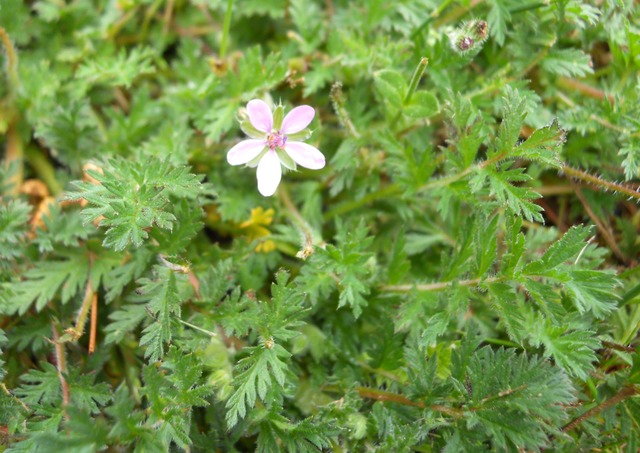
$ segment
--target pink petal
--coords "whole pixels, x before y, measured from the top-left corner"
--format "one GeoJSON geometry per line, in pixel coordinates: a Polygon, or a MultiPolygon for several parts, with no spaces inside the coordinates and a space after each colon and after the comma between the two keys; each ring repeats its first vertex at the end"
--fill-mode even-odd
{"type": "Polygon", "coordinates": [[[273,116],[270,108],[263,100],[255,99],[248,102],[247,106],[247,110],[251,124],[260,131],[268,133],[271,132],[273,125],[273,116]]]}
{"type": "Polygon", "coordinates": [[[285,146],[285,150],[297,164],[310,169],[322,169],[325,165],[325,157],[317,148],[302,142],[291,141],[293,142],[287,142],[285,146]]]}
{"type": "Polygon", "coordinates": [[[281,130],[284,135],[298,132],[306,128],[312,121],[315,115],[315,110],[311,107],[306,105],[302,105],[291,110],[285,117],[282,124],[281,130]]]}
{"type": "Polygon", "coordinates": [[[261,159],[258,165],[257,171],[258,189],[261,194],[266,197],[274,194],[278,186],[281,179],[282,171],[280,161],[275,151],[269,150],[261,159]]]}
{"type": "Polygon", "coordinates": [[[231,148],[227,154],[227,160],[230,165],[239,165],[247,163],[259,155],[266,146],[265,140],[248,139],[240,142],[231,148]]]}

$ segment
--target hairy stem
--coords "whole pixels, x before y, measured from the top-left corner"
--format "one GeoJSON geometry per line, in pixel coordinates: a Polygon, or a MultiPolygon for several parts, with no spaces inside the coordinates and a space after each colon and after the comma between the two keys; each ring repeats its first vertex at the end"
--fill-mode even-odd
{"type": "Polygon", "coordinates": [[[397,403],[422,408],[426,408],[458,418],[464,415],[464,411],[440,405],[425,405],[422,401],[415,402],[410,400],[402,395],[390,392],[364,387],[356,387],[356,390],[361,397],[365,398],[374,399],[380,401],[397,403]]]}
{"type": "Polygon", "coordinates": [[[576,418],[562,428],[562,432],[569,432],[581,424],[581,423],[595,415],[633,396],[640,394],[640,392],[636,386],[632,384],[624,386],[617,394],[594,407],[576,418]]]}
{"type": "Polygon", "coordinates": [[[636,200],[640,200],[640,193],[629,186],[608,181],[567,165],[563,165],[560,170],[566,175],[588,183],[602,190],[608,190],[625,195],[636,200]]]}
{"type": "Polygon", "coordinates": [[[312,229],[294,205],[291,199],[285,184],[282,182],[278,191],[279,197],[286,209],[289,216],[294,222],[300,231],[303,238],[303,246],[296,256],[301,259],[305,259],[313,253],[314,249],[314,235],[312,229]]]}
{"type": "Polygon", "coordinates": [[[489,278],[480,278],[464,280],[441,282],[426,284],[415,284],[393,285],[383,285],[379,287],[379,290],[385,292],[409,292],[413,290],[421,291],[425,292],[440,291],[447,289],[455,285],[460,286],[475,286],[481,283],[494,283],[504,281],[506,277],[493,277],[489,278]]]}
{"type": "Polygon", "coordinates": [[[331,86],[330,98],[332,102],[332,105],[340,122],[350,134],[352,136],[356,138],[361,138],[360,134],[351,120],[349,115],[344,106],[345,101],[344,94],[342,90],[342,85],[340,82],[336,82],[331,86]]]}
{"type": "Polygon", "coordinates": [[[59,377],[63,402],[63,407],[66,407],[70,401],[70,396],[69,387],[64,376],[67,370],[66,367],[66,357],[64,348],[64,344],[60,340],[60,336],[54,321],[51,322],[53,338],[53,343],[55,351],[55,362],[59,377]]]}
{"type": "Polygon", "coordinates": [[[95,350],[97,327],[98,306],[97,303],[97,294],[95,291],[93,294],[91,307],[90,330],[89,342],[88,349],[89,354],[93,354],[95,350]]]}

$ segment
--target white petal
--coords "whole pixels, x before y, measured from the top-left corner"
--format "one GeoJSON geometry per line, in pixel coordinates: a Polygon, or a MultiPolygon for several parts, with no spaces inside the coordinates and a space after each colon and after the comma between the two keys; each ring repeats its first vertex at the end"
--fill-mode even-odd
{"type": "Polygon", "coordinates": [[[271,132],[273,125],[273,116],[270,107],[263,100],[255,99],[248,102],[247,106],[247,110],[251,124],[260,131],[268,133],[271,132]]]}
{"type": "Polygon", "coordinates": [[[291,110],[285,117],[282,124],[281,130],[283,134],[292,134],[300,131],[306,128],[312,121],[315,115],[315,110],[311,107],[306,105],[302,105],[291,110]]]}
{"type": "Polygon", "coordinates": [[[285,150],[293,159],[297,164],[310,169],[322,169],[325,165],[325,157],[318,149],[305,143],[292,141],[293,142],[287,142],[285,146],[285,150]]]}
{"type": "Polygon", "coordinates": [[[264,140],[247,139],[240,142],[231,148],[227,154],[227,160],[230,165],[239,165],[247,163],[259,155],[261,151],[265,148],[266,144],[264,140]]]}
{"type": "Polygon", "coordinates": [[[269,150],[261,159],[258,165],[257,171],[258,189],[261,194],[266,197],[274,194],[281,180],[282,171],[280,161],[275,151],[269,150]]]}

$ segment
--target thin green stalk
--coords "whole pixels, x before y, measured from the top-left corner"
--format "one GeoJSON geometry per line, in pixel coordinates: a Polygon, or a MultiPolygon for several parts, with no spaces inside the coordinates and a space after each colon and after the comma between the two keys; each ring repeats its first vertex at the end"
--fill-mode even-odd
{"type": "Polygon", "coordinates": [[[8,64],[7,65],[7,72],[9,77],[11,93],[13,94],[17,89],[19,85],[18,66],[18,57],[12,42],[8,34],[4,28],[0,26],[0,39],[5,49],[7,57],[8,64]]]}
{"type": "Polygon", "coordinates": [[[331,86],[330,98],[332,102],[332,105],[340,122],[349,132],[354,138],[361,138],[360,134],[351,120],[347,111],[344,106],[345,101],[344,94],[342,90],[342,85],[340,82],[336,82],[331,86]]]}
{"type": "Polygon", "coordinates": [[[324,216],[327,221],[332,219],[335,217],[351,211],[366,205],[378,199],[384,198],[400,194],[402,190],[402,188],[396,184],[391,184],[367,195],[360,199],[347,202],[338,205],[328,211],[324,216]]]}
{"type": "MultiPolygon", "coordinates": [[[[396,184],[392,184],[377,190],[358,200],[354,200],[340,204],[328,211],[325,215],[325,220],[329,220],[337,216],[364,206],[378,199],[398,195],[402,192],[402,188],[396,184]]],[[[449,185],[467,176],[477,169],[482,169],[505,158],[507,153],[502,153],[492,158],[470,167],[458,173],[451,176],[434,179],[425,184],[417,190],[421,192],[427,191],[432,189],[449,185]]]]}
{"type": "Polygon", "coordinates": [[[181,319],[177,320],[182,324],[195,330],[205,334],[211,337],[217,337],[218,335],[214,332],[209,331],[205,329],[199,327],[195,325],[181,319]]]}
{"type": "Polygon", "coordinates": [[[408,90],[403,103],[405,105],[409,102],[414,92],[415,92],[420,81],[428,64],[428,59],[423,56],[415,69],[409,84],[408,90]]]}
{"type": "Polygon", "coordinates": [[[279,197],[286,209],[288,215],[292,219],[299,229],[304,239],[302,249],[295,255],[299,258],[305,259],[313,253],[314,249],[314,235],[310,226],[294,205],[291,199],[285,184],[281,182],[278,192],[279,197]]]}
{"type": "Polygon", "coordinates": [[[223,26],[223,32],[221,40],[220,49],[220,58],[224,58],[226,54],[227,48],[228,37],[229,33],[233,6],[234,0],[227,0],[227,9],[225,15],[223,26]]]}
{"type": "Polygon", "coordinates": [[[492,277],[490,278],[480,278],[464,280],[441,282],[426,284],[415,284],[393,285],[383,285],[379,287],[379,290],[385,292],[408,292],[415,290],[425,292],[441,291],[450,288],[455,285],[460,286],[475,286],[481,283],[494,283],[504,281],[507,277],[492,277]]]}
{"type": "Polygon", "coordinates": [[[392,121],[390,127],[393,129],[401,117],[403,109],[409,102],[414,93],[415,92],[420,81],[428,64],[428,59],[423,56],[415,69],[410,81],[405,97],[403,101],[402,108],[398,112],[395,117],[392,121]]]}
{"type": "Polygon", "coordinates": [[[41,180],[46,184],[50,192],[54,197],[62,193],[62,186],[58,180],[57,180],[54,168],[50,160],[37,148],[31,146],[26,149],[25,156],[30,166],[41,180]]]}

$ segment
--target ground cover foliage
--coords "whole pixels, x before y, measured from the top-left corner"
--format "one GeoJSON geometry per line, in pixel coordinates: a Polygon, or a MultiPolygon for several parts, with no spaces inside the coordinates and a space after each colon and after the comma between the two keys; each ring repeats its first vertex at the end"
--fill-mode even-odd
{"type": "Polygon", "coordinates": [[[638,174],[640,162],[640,4],[631,0],[487,0],[331,0],[1,0],[2,71],[0,75],[0,140],[5,153],[0,175],[0,452],[176,451],[604,451],[638,451],[640,432],[638,330],[640,323],[638,174]],[[227,165],[226,152],[244,137],[239,124],[246,103],[254,98],[291,108],[310,104],[316,112],[307,142],[325,153],[323,170],[286,172],[274,197],[263,197],[257,190],[255,170],[227,165]]]}

